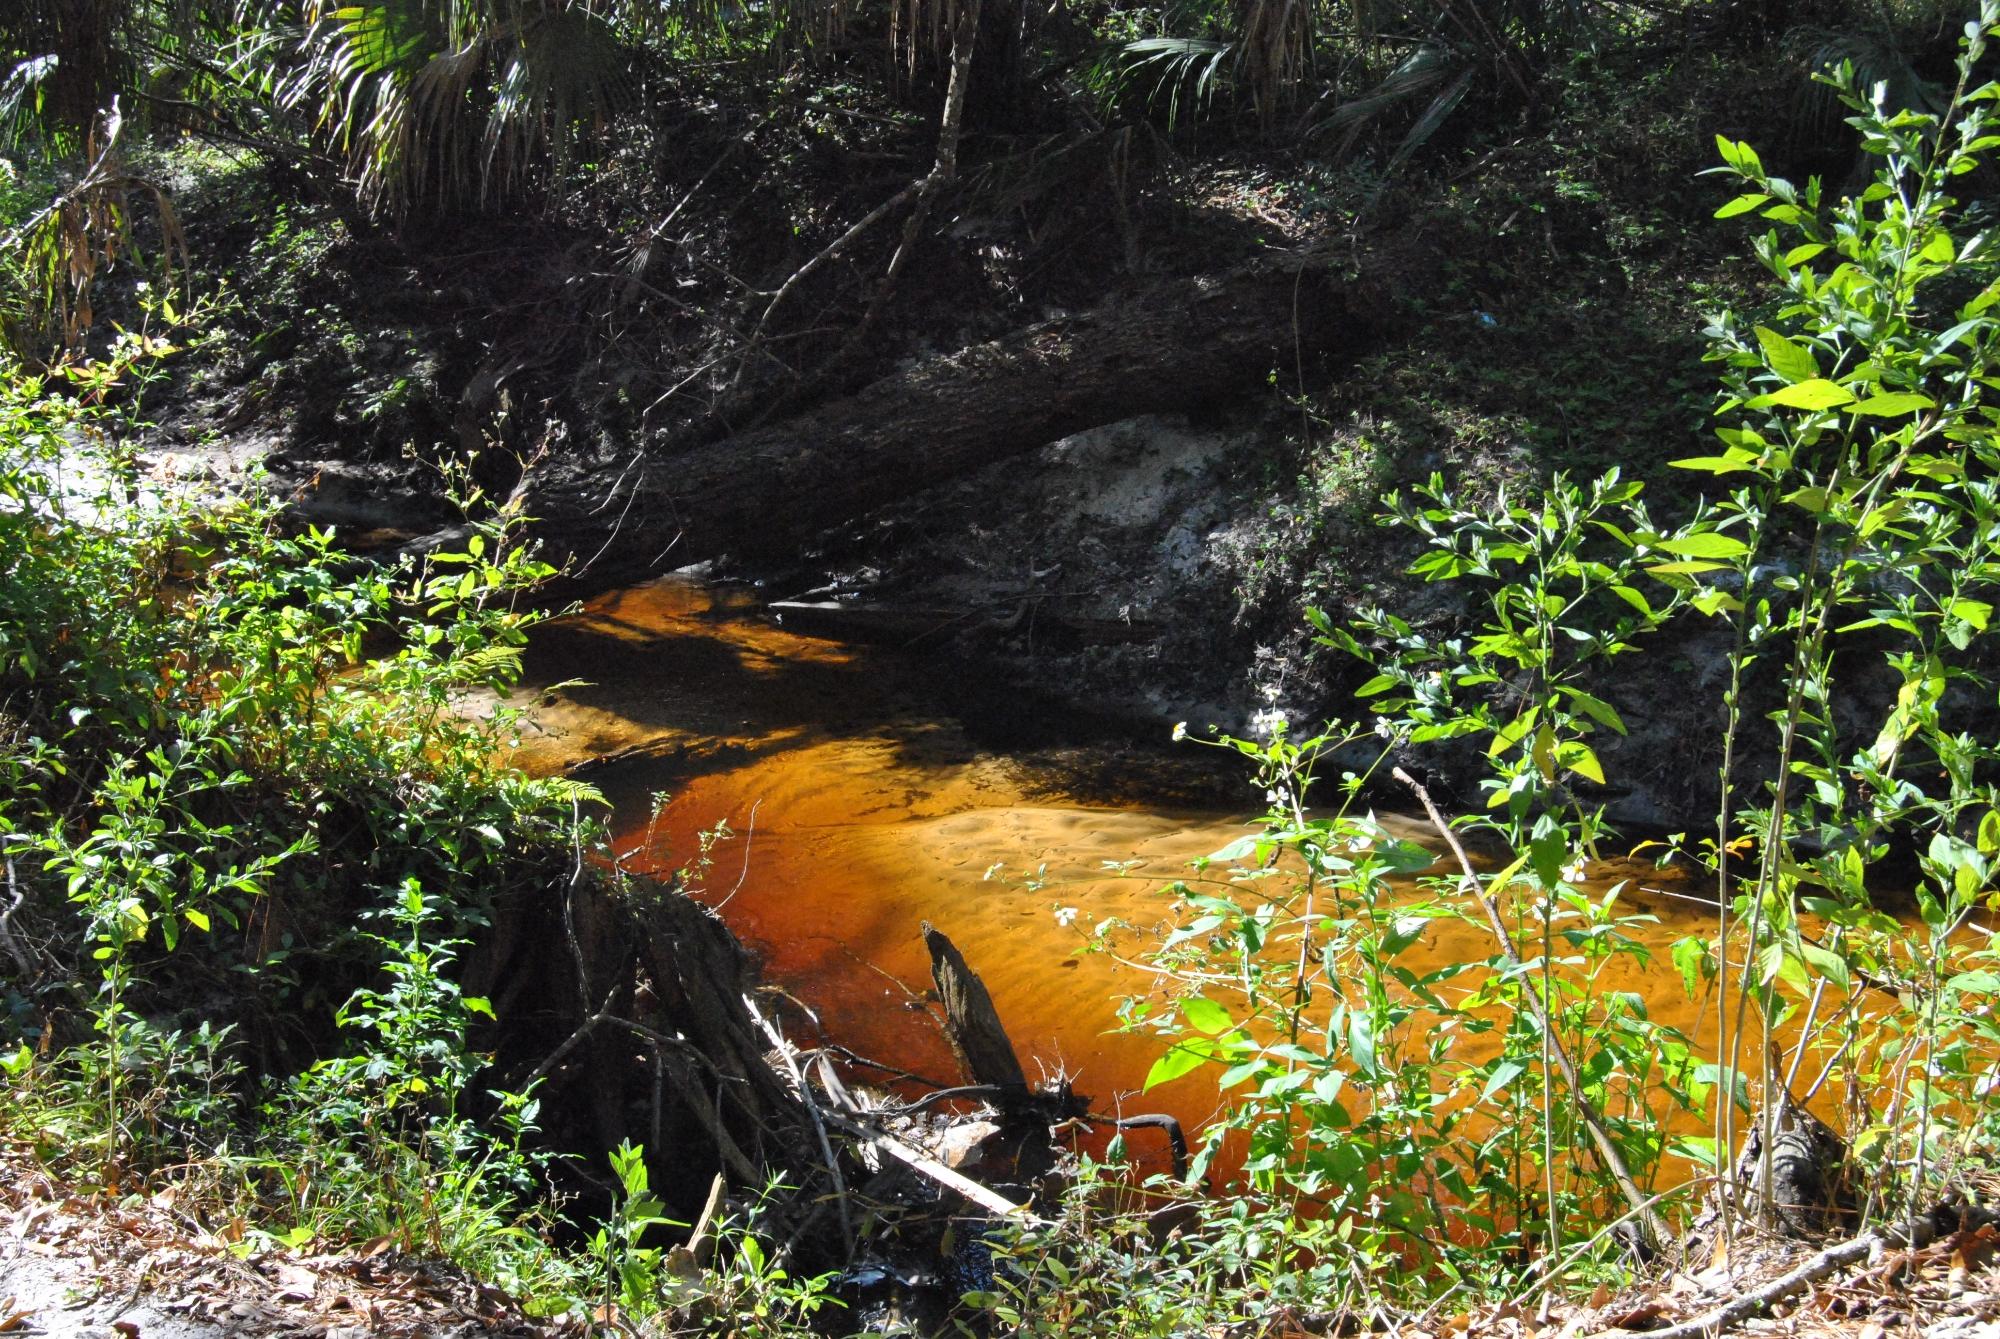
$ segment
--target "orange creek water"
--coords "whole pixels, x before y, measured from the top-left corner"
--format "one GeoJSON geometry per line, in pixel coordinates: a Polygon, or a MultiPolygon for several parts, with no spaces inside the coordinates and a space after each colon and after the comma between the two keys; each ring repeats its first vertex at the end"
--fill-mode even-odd
{"type": "MultiPolygon", "coordinates": [[[[1032,739],[1034,711],[996,689],[984,696],[933,662],[793,632],[761,614],[752,596],[667,580],[604,596],[536,635],[519,701],[530,708],[516,762],[537,773],[577,767],[613,801],[615,844],[633,869],[668,873],[700,858],[703,834],[726,824],[729,835],[709,845],[698,889],[760,958],[765,977],[816,1012],[829,1038],[882,1061],[953,1083],[958,1075],[921,998],[930,978],[919,926],[927,920],[953,937],[985,980],[1029,1070],[1062,1067],[1101,1110],[1166,1110],[1195,1123],[1214,1112],[1215,1090],[1193,1075],[1143,1097],[1137,1094],[1162,1045],[1154,1036],[1116,1032],[1118,999],[1158,990],[1153,977],[1106,954],[1078,955],[1087,927],[1112,916],[1141,927],[1164,923],[1171,907],[1160,887],[1246,831],[1251,816],[1160,799],[1174,763],[1089,744],[1073,748],[1032,739]]],[[[1657,892],[1626,895],[1661,921],[1639,929],[1656,953],[1650,970],[1621,962],[1599,986],[1644,993],[1654,1016],[1697,1037],[1710,1033],[1666,959],[1666,945],[1694,929],[1698,909],[1657,892]]],[[[1488,958],[1493,946],[1476,925],[1444,921],[1417,950],[1431,965],[1488,958]]]]}

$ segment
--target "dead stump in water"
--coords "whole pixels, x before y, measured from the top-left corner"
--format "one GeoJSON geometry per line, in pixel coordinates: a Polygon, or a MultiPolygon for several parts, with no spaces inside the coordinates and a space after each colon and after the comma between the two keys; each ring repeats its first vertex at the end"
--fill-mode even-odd
{"type": "Polygon", "coordinates": [[[953,942],[928,922],[922,922],[922,933],[931,957],[933,979],[945,1013],[945,1033],[966,1083],[1000,1088],[999,1106],[1021,1103],[1030,1094],[1025,1074],[987,989],[953,942]]]}
{"type": "Polygon", "coordinates": [[[1757,1122],[1745,1137],[1735,1170],[1736,1183],[1743,1188],[1746,1206],[1755,1216],[1760,1208],[1767,1210],[1767,1224],[1791,1237],[1818,1238],[1838,1228],[1853,1217],[1854,1205],[1848,1190],[1846,1143],[1828,1126],[1781,1091],[1772,1117],[1770,1157],[1765,1156],[1762,1121],[1757,1122]]]}

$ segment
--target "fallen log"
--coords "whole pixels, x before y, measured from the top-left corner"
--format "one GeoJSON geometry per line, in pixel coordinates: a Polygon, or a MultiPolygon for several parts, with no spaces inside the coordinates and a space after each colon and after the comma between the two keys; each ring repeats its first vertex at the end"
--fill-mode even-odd
{"type": "MultiPolygon", "coordinates": [[[[1204,408],[1254,392],[1278,369],[1288,373],[1325,353],[1357,354],[1373,343],[1389,304],[1384,295],[1337,282],[1325,267],[1265,260],[1207,278],[1169,281],[1087,312],[1037,323],[1007,337],[919,363],[796,418],[671,455],[642,454],[605,463],[552,458],[536,465],[517,491],[545,542],[573,559],[572,576],[583,586],[603,589],[728,553],[771,557],[795,550],[824,529],[992,462],[1041,447],[1076,431],[1133,416],[1204,408]]],[[[452,540],[448,531],[411,547],[431,549],[452,540]]]]}

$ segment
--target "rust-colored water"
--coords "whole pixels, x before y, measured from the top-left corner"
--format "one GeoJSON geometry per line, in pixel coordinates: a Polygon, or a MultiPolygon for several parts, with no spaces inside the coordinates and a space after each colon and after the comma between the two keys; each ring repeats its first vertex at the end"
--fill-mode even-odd
{"type": "MultiPolygon", "coordinates": [[[[527,663],[531,691],[574,677],[589,684],[523,695],[538,700],[517,762],[541,772],[601,759],[584,774],[616,803],[616,843],[636,868],[671,871],[698,857],[702,834],[726,823],[731,835],[713,845],[701,893],[761,958],[765,976],[817,1012],[831,1038],[871,1057],[946,1081],[957,1081],[946,1047],[920,1000],[930,980],[919,928],[926,919],[953,937],[985,980],[1027,1066],[1063,1067],[1102,1110],[1167,1110],[1193,1124],[1213,1113],[1216,1093],[1196,1075],[1141,1097],[1137,1093],[1162,1044],[1146,1034],[1117,1034],[1116,1000],[1156,990],[1152,977],[1105,954],[1078,956],[1085,927],[1113,916],[1143,927],[1164,922],[1171,904],[1159,887],[1245,831],[1251,815],[1135,799],[1174,764],[1123,752],[1035,743],[1032,707],[940,678],[953,672],[915,658],[798,634],[759,614],[754,599],[669,580],[598,598],[579,615],[538,632],[527,663]],[[1131,862],[1123,874],[1106,873],[1106,862],[1131,862]],[[1020,881],[1040,869],[1040,887],[1020,881]]],[[[1669,890],[1625,895],[1661,921],[1638,932],[1655,952],[1650,969],[1623,959],[1600,978],[1599,988],[1641,992],[1655,1017],[1702,1039],[1715,1029],[1685,997],[1666,948],[1708,922],[1669,890]]],[[[1493,944],[1476,924],[1442,921],[1414,953],[1419,969],[1490,957],[1493,944]]],[[[1498,1038],[1466,1038],[1457,1059],[1477,1064],[1498,1038]]]]}

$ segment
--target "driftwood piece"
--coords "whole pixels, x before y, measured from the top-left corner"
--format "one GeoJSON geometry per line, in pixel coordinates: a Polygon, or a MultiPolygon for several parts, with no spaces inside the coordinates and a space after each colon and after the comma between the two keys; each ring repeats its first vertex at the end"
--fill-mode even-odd
{"type": "Polygon", "coordinates": [[[946,1015],[945,1034],[966,1080],[972,1084],[990,1086],[998,1090],[1001,1107],[1022,1104],[1029,1092],[1025,1074],[986,987],[950,939],[925,921],[921,929],[931,957],[933,978],[946,1015]]]}
{"type": "Polygon", "coordinates": [[[1009,1200],[995,1191],[974,1181],[926,1154],[877,1130],[873,1130],[840,1116],[825,1113],[829,1124],[865,1144],[900,1161],[940,1185],[961,1195],[976,1205],[996,1215],[1031,1222],[1043,1222],[1028,1207],[1009,1200]]]}
{"type": "Polygon", "coordinates": [[[649,896],[618,896],[598,881],[585,879],[563,899],[521,900],[497,913],[493,935],[467,962],[466,990],[495,997],[503,1039],[503,1062],[518,1086],[540,1080],[557,1106],[588,1114],[593,1128],[576,1134],[614,1147],[621,1138],[652,1142],[652,1131],[634,1121],[646,1100],[685,1108],[688,1121],[669,1133],[685,1168],[727,1172],[749,1185],[776,1171],[807,1178],[816,1172],[811,1116],[789,1085],[767,1064],[765,1039],[743,1002],[753,969],[738,943],[713,913],[674,890],[656,887],[649,896]],[[538,1054],[522,1049],[544,1038],[538,1054]]]}

